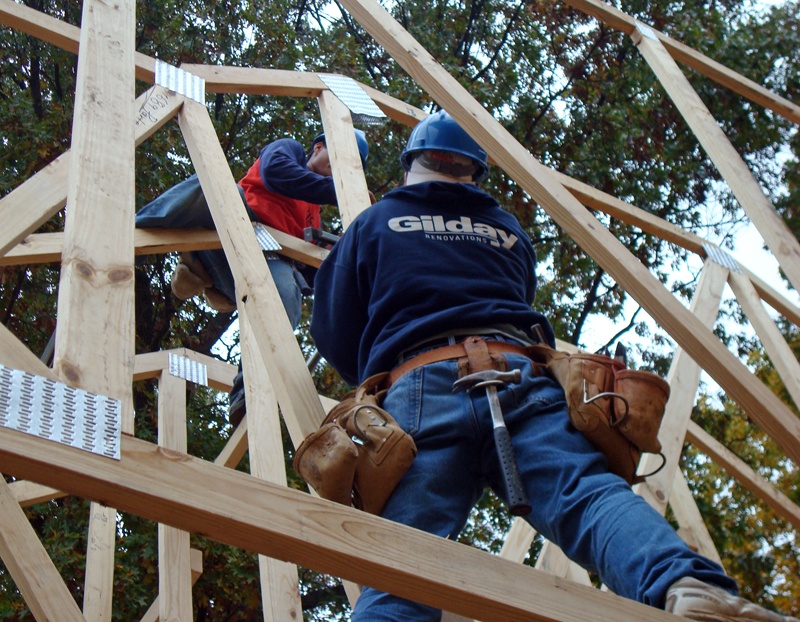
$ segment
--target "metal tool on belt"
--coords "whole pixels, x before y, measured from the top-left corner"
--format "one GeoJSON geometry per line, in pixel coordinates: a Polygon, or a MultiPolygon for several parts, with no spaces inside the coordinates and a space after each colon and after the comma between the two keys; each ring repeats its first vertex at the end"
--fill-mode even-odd
{"type": "Polygon", "coordinates": [[[493,425],[494,436],[500,465],[511,513],[517,516],[523,516],[529,514],[532,509],[522,484],[509,432],[505,424],[497,394],[497,386],[503,386],[509,382],[519,382],[521,378],[520,370],[504,371],[490,369],[466,375],[456,381],[453,385],[453,391],[464,390],[468,391],[484,387],[489,404],[493,425]]]}
{"type": "Polygon", "coordinates": [[[332,246],[339,240],[339,236],[319,228],[307,227],[304,230],[304,240],[317,245],[326,244],[332,246]]]}

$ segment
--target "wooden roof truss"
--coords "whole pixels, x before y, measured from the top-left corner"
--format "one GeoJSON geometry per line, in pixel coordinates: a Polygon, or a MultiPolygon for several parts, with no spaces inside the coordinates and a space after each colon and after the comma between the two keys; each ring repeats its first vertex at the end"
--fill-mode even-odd
{"type": "MultiPolygon", "coordinates": [[[[153,83],[155,60],[134,52],[134,3],[84,0],[81,30],[9,0],[0,0],[0,22],[76,53],[80,50],[72,148],[0,200],[0,265],[61,261],[54,366],[48,367],[0,324],[0,364],[121,401],[121,460],[114,460],[0,426],[0,470],[18,479],[10,485],[0,478],[0,554],[36,619],[95,620],[110,619],[117,509],[159,521],[159,596],[143,619],[192,619],[191,588],[202,569],[202,552],[190,550],[189,531],[259,553],[265,621],[301,618],[296,564],[341,577],[352,600],[362,582],[445,609],[447,619],[584,621],[604,610],[604,619],[669,620],[668,615],[590,587],[587,575],[548,543],[534,569],[521,565],[535,533],[523,520],[515,521],[499,557],[477,551],[287,488],[278,421],[278,403],[295,446],[318,426],[334,402],[317,394],[254,236],[206,109],[202,104],[156,85],[134,99],[134,77],[153,83]],[[136,355],[133,350],[133,261],[135,255],[223,247],[235,277],[249,413],[213,464],[186,454],[185,381],[169,371],[169,355],[204,366],[211,387],[227,391],[236,372],[231,366],[187,350],[136,355]],[[219,232],[134,230],[134,148],[176,116],[219,232]],[[92,502],[83,607],[78,608],[22,510],[24,506],[69,493],[92,502]],[[159,378],[158,444],[134,438],[131,381],[159,378]],[[66,205],[64,233],[33,233],[66,205]],[[251,474],[232,470],[247,450],[250,456],[251,474]]],[[[677,464],[685,437],[698,446],[797,529],[800,509],[689,419],[702,368],[800,465],[800,420],[711,333],[726,283],[732,288],[796,404],[800,404],[800,368],[762,303],[766,302],[797,325],[800,309],[745,268],[709,259],[709,245],[702,239],[542,165],[485,110],[374,0],[342,0],[342,5],[442,107],[473,135],[495,161],[673,337],[678,346],[668,378],[673,390],[661,434],[669,467],[636,488],[662,514],[670,503],[686,540],[710,557],[720,559],[677,464]],[[602,211],[707,258],[689,310],[684,307],[586,208],[602,211]]],[[[798,107],[598,0],[567,0],[569,4],[629,34],[766,241],[793,286],[800,290],[800,247],[687,81],[676,60],[797,123],[800,119],[798,107]]],[[[339,205],[346,226],[369,201],[348,109],[317,75],[274,70],[193,65],[182,69],[204,79],[207,90],[316,98],[330,148],[339,205]]],[[[389,117],[412,126],[426,113],[364,85],[364,90],[389,117]]],[[[272,230],[287,256],[316,266],[326,251],[272,230]]]]}

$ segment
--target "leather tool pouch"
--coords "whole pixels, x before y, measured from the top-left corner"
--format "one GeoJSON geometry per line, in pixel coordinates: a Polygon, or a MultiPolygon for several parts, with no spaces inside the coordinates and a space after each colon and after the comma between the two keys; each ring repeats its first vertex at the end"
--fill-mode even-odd
{"type": "Polygon", "coordinates": [[[298,448],[293,461],[294,469],[324,498],[358,508],[373,514],[380,514],[387,500],[416,456],[416,447],[413,440],[380,405],[385,394],[388,374],[384,373],[369,378],[330,411],[319,430],[308,436],[298,448]]]}
{"type": "Polygon", "coordinates": [[[529,347],[531,360],[545,367],[565,390],[570,420],[607,458],[610,470],[623,478],[631,485],[638,483],[663,468],[664,463],[655,471],[646,475],[635,475],[642,452],[661,453],[661,445],[658,439],[658,432],[670,392],[669,383],[651,372],[626,369],[623,363],[606,356],[589,354],[567,354],[542,345],[529,347]]]}

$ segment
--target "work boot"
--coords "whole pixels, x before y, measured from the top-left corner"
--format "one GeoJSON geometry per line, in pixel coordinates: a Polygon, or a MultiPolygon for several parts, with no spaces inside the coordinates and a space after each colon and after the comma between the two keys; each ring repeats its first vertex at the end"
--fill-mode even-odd
{"type": "Polygon", "coordinates": [[[238,427],[246,413],[246,404],[243,377],[243,373],[241,367],[234,379],[231,391],[229,395],[229,414],[228,416],[230,424],[234,427],[238,427]]]}
{"type": "Polygon", "coordinates": [[[204,296],[207,303],[211,308],[221,313],[229,313],[235,310],[236,306],[235,302],[231,300],[224,294],[216,288],[212,287],[208,287],[204,289],[204,296]]]}
{"type": "Polygon", "coordinates": [[[786,616],[769,611],[740,597],[735,596],[720,588],[690,577],[685,577],[672,585],[667,591],[665,609],[667,611],[689,619],[707,622],[800,622],[797,618],[786,616]]]}
{"type": "Polygon", "coordinates": [[[182,300],[187,300],[202,293],[207,288],[212,286],[212,280],[199,260],[194,257],[192,253],[182,253],[180,256],[180,262],[176,267],[171,276],[171,288],[175,296],[182,300]]]}

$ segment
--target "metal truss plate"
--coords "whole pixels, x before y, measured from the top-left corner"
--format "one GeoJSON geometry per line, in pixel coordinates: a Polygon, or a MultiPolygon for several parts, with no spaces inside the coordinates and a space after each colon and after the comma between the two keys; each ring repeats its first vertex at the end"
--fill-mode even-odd
{"type": "Polygon", "coordinates": [[[0,365],[0,425],[12,429],[110,458],[120,460],[121,404],[118,400],[71,387],[59,382],[0,365]]]}
{"type": "Polygon", "coordinates": [[[193,360],[186,357],[170,353],[168,359],[169,374],[187,380],[199,385],[208,386],[207,365],[193,360]]]}
{"type": "Polygon", "coordinates": [[[279,251],[282,247],[269,232],[263,224],[254,222],[253,227],[255,234],[260,246],[263,251],[279,251]]]}
{"type": "Polygon", "coordinates": [[[344,76],[325,74],[320,74],[320,78],[326,85],[348,108],[351,112],[353,122],[368,125],[379,125],[385,123],[387,118],[383,112],[366,93],[354,79],[344,76]]]}
{"type": "Polygon", "coordinates": [[[721,265],[731,271],[740,274],[742,273],[735,259],[730,254],[718,247],[705,241],[703,247],[709,259],[721,265]]]}
{"type": "Polygon", "coordinates": [[[654,30],[653,30],[648,26],[642,23],[637,21],[636,23],[636,27],[643,36],[657,41],[658,37],[654,30]]]}
{"type": "Polygon", "coordinates": [[[155,83],[200,103],[205,105],[205,80],[184,70],[180,69],[162,61],[156,59],[155,64],[155,83]]]}

